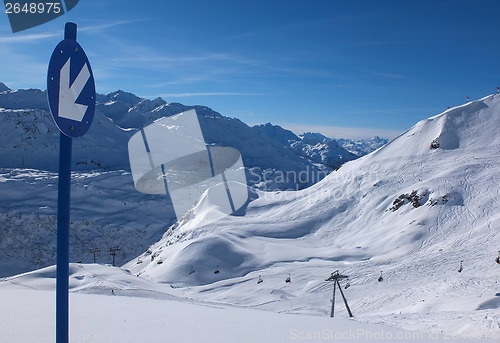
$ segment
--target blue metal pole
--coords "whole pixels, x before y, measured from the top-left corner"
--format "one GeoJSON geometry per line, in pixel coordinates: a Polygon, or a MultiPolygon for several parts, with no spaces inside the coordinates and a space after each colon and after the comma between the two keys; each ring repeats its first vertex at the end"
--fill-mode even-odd
{"type": "Polygon", "coordinates": [[[70,218],[70,201],[71,169],[72,139],[60,132],[59,180],[58,193],[57,241],[57,268],[56,291],[56,343],[67,343],[69,338],[69,297],[68,293],[69,275],[69,240],[70,218]]]}
{"type": "MultiPolygon", "coordinates": [[[[60,133],[59,169],[58,190],[57,234],[57,258],[56,293],[56,343],[68,343],[69,339],[69,293],[68,289],[69,281],[69,240],[70,218],[71,162],[72,152],[72,138],[60,133]]],[[[65,39],[76,39],[76,24],[70,23],[66,23],[65,30],[65,39]]]]}

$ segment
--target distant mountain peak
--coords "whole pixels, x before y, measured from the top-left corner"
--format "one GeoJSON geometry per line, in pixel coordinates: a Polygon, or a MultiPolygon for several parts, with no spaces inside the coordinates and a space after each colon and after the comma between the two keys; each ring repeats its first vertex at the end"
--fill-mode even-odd
{"type": "Polygon", "coordinates": [[[332,139],[327,137],[320,133],[305,132],[307,133],[305,133],[301,135],[300,136],[303,142],[309,144],[315,144],[322,143],[326,141],[332,141],[332,139]]]}
{"type": "Polygon", "coordinates": [[[8,91],[12,90],[4,84],[5,83],[0,82],[0,92],[8,91]]]}
{"type": "Polygon", "coordinates": [[[259,134],[273,139],[279,142],[284,144],[288,144],[289,142],[298,141],[301,139],[291,131],[284,128],[278,125],[274,125],[268,122],[269,123],[254,126],[251,128],[259,134]]]}
{"type": "Polygon", "coordinates": [[[124,90],[117,90],[117,91],[107,94],[106,97],[111,101],[118,101],[130,106],[134,105],[138,103],[142,100],[141,98],[131,93],[123,91],[124,90]]]}

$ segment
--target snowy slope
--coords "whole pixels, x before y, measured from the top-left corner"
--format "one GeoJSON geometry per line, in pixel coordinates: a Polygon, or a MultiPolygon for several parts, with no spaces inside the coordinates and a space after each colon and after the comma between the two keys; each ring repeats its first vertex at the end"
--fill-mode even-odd
{"type": "MultiPolygon", "coordinates": [[[[130,173],[122,171],[94,171],[73,173],[71,201],[70,262],[82,261],[93,262],[93,256],[89,250],[97,248],[102,250],[97,261],[103,263],[111,263],[111,258],[108,251],[109,247],[118,246],[122,249],[116,254],[116,262],[120,265],[142,253],[149,244],[158,240],[176,216],[167,197],[147,195],[135,191],[130,173]]],[[[35,269],[37,259],[39,267],[55,264],[56,257],[57,173],[28,169],[0,169],[0,250],[2,254],[0,261],[0,277],[35,269]]]]}
{"type": "MultiPolygon", "coordinates": [[[[423,332],[403,330],[382,324],[369,324],[349,319],[283,314],[247,309],[210,302],[200,302],[188,297],[183,290],[174,289],[167,285],[159,285],[133,276],[117,268],[97,265],[74,265],[70,266],[70,342],[181,342],[185,343],[204,342],[258,342],[273,343],[277,342],[354,340],[364,342],[386,341],[397,342],[457,342],[437,332],[423,332]]],[[[0,299],[2,306],[0,313],[0,329],[2,341],[22,343],[35,342],[50,342],[55,340],[55,271],[53,267],[14,277],[0,279],[0,299]]],[[[477,342],[478,340],[463,339],[458,342],[477,342]]]]}
{"type": "Polygon", "coordinates": [[[435,330],[456,335],[471,333],[474,337],[500,337],[500,302],[496,295],[500,290],[500,267],[494,260],[500,247],[500,203],[499,199],[500,145],[500,96],[494,95],[449,110],[420,122],[390,143],[370,155],[347,163],[319,183],[303,191],[265,193],[257,191],[244,216],[223,217],[213,223],[214,212],[205,198],[197,206],[145,253],[125,266],[133,273],[150,280],[171,283],[186,290],[190,297],[278,311],[326,315],[332,286],[323,280],[336,268],[350,276],[351,288],[345,291],[356,317],[368,322],[383,322],[408,329],[435,330]],[[287,285],[284,280],[289,273],[294,281],[287,285]],[[376,281],[382,271],[384,282],[376,281]],[[260,274],[265,282],[256,284],[260,274]],[[462,259],[463,272],[457,272],[462,259]]]}

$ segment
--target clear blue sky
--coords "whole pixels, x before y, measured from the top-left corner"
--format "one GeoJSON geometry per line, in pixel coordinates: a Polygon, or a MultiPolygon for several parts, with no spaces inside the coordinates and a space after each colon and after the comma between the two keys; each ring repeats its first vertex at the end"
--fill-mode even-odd
{"type": "Polygon", "coordinates": [[[315,130],[337,137],[369,136],[376,134],[388,137],[405,130],[420,120],[465,102],[467,96],[476,99],[495,92],[500,82],[500,2],[496,0],[476,1],[380,1],[337,1],[310,0],[292,1],[218,0],[180,1],[81,0],[74,9],[58,19],[35,28],[15,34],[11,32],[6,13],[0,14],[0,80],[12,88],[45,88],[47,64],[53,49],[62,38],[63,26],[66,21],[76,22],[79,27],[78,40],[86,51],[93,68],[98,92],[105,93],[121,89],[149,98],[163,97],[166,101],[206,105],[226,116],[236,117],[250,124],[271,122],[300,131],[315,130]]]}

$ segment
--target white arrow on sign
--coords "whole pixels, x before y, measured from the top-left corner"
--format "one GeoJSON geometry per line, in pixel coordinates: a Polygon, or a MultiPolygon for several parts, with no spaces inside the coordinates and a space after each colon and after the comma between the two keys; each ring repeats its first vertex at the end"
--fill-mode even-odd
{"type": "Polygon", "coordinates": [[[90,73],[86,63],[84,64],[77,77],[74,81],[72,85],[70,85],[70,64],[71,56],[61,69],[60,72],[59,105],[58,110],[58,116],[76,121],[81,122],[87,110],[88,106],[76,103],[75,102],[86,84],[90,77],[90,73]]]}

